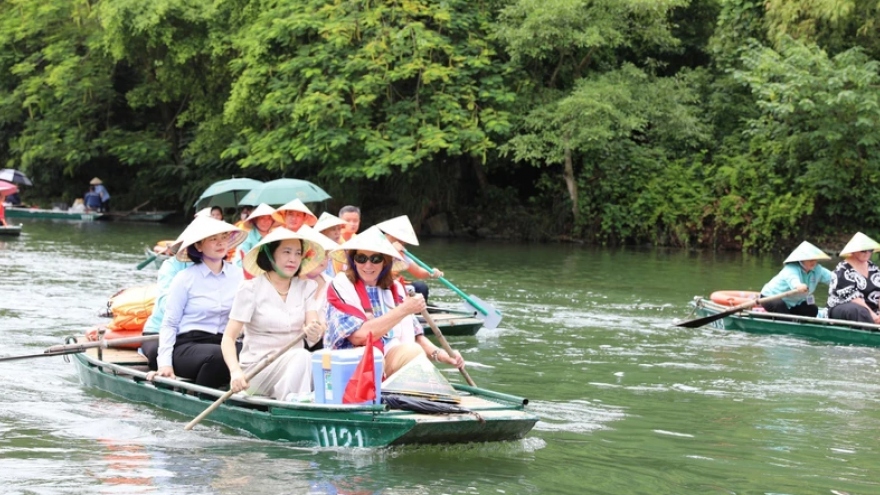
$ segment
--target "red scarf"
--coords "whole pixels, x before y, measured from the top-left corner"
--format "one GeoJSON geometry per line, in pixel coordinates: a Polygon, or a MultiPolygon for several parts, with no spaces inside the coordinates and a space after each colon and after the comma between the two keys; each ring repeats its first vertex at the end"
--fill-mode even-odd
{"type": "MultiPolygon", "coordinates": [[[[334,285],[331,282],[327,294],[328,303],[338,310],[344,313],[361,319],[366,321],[374,318],[371,304],[363,281],[359,279],[353,284],[361,304],[362,308],[358,308],[345,302],[338,293],[334,285]]],[[[392,284],[391,291],[396,304],[400,305],[403,301],[402,295],[400,295],[396,284],[392,284]]],[[[384,355],[384,344],[381,338],[373,341],[373,346],[377,347],[384,355]]]]}

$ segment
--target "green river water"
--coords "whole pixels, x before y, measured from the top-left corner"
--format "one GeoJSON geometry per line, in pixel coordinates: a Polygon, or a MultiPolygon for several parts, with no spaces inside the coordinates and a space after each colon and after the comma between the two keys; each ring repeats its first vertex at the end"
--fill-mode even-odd
{"type": "MultiPolygon", "coordinates": [[[[502,243],[428,240],[413,250],[421,259],[444,270],[449,279],[465,290],[495,304],[505,316],[500,328],[449,340],[472,364],[469,372],[479,386],[526,397],[540,421],[524,440],[510,443],[342,450],[305,449],[264,441],[209,423],[189,432],[182,430],[188,418],[124,401],[80,387],[72,365],[57,357],[0,363],[0,494],[106,493],[113,494],[585,494],[880,494],[879,349],[829,345],[786,336],[759,336],[710,328],[688,329],[671,326],[676,318],[687,318],[692,297],[721,289],[757,290],[779,269],[782,257],[632,247],[606,249],[567,245],[510,245],[502,243]]],[[[97,316],[111,294],[124,287],[148,283],[155,278],[155,267],[136,271],[144,245],[177,236],[180,226],[32,221],[19,239],[0,240],[0,355],[35,353],[103,320],[97,316]]],[[[458,297],[438,283],[432,283],[432,300],[453,303],[458,297]]]]}

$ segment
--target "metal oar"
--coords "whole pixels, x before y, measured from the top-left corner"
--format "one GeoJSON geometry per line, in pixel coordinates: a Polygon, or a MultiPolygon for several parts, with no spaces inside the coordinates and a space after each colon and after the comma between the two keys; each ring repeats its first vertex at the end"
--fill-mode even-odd
{"type": "Polygon", "coordinates": [[[716,314],[678,323],[675,326],[690,328],[694,328],[702,326],[725,317],[753,307],[763,303],[780,299],[800,293],[802,292],[798,289],[794,289],[783,293],[754,300],[741,304],[730,309],[716,314]]]}
{"type": "Polygon", "coordinates": [[[0,357],[0,362],[40,357],[45,357],[80,353],[92,348],[100,348],[105,349],[117,347],[122,347],[130,344],[141,343],[156,340],[160,337],[157,334],[135,337],[106,340],[102,339],[97,341],[82,343],[58,345],[47,348],[43,353],[24,355],[0,357]]]}
{"type": "MultiPolygon", "coordinates": [[[[439,277],[438,280],[452,290],[464,300],[466,306],[475,311],[477,317],[483,321],[483,326],[488,329],[492,329],[497,328],[502,318],[501,312],[488,303],[473,295],[466,294],[443,277],[439,277]]],[[[406,255],[427,271],[433,272],[433,268],[421,261],[409,251],[405,251],[406,255]]]]}

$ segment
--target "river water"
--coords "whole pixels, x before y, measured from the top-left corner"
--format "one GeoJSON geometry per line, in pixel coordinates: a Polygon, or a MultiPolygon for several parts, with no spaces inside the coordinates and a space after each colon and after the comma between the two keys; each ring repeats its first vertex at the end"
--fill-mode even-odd
{"type": "MultiPolygon", "coordinates": [[[[421,259],[444,270],[449,279],[465,290],[495,304],[505,315],[501,327],[469,337],[451,337],[449,342],[474,364],[469,372],[479,386],[530,398],[530,408],[541,420],[523,441],[489,444],[338,450],[303,449],[261,440],[209,423],[188,433],[182,429],[188,418],[86,390],[78,383],[73,365],[55,357],[0,363],[0,483],[4,494],[108,493],[193,494],[585,494],[878,494],[880,489],[879,349],[838,346],[785,336],[760,336],[708,328],[688,329],[671,326],[676,318],[688,318],[687,302],[695,295],[721,289],[757,290],[780,268],[781,257],[631,247],[606,249],[567,245],[512,245],[485,242],[427,241],[413,250],[421,259]]],[[[155,267],[136,271],[144,245],[177,235],[180,227],[127,224],[32,222],[20,239],[0,240],[0,355],[33,354],[96,323],[109,295],[124,287],[148,283],[155,278],[155,267]]],[[[439,284],[432,284],[432,300],[453,303],[458,297],[439,284]]]]}

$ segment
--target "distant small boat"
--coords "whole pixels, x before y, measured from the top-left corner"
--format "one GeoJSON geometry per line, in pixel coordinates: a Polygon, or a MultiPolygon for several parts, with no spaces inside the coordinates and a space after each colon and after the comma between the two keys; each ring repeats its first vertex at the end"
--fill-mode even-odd
{"type": "Polygon", "coordinates": [[[166,221],[176,213],[176,211],[166,211],[125,212],[108,212],[103,214],[100,220],[111,221],[138,222],[149,222],[160,223],[166,221]]]}
{"type": "Polygon", "coordinates": [[[77,212],[68,210],[31,208],[21,207],[7,207],[5,211],[6,218],[46,219],[58,220],[81,221],[96,221],[104,215],[99,212],[77,212]]]}
{"type": "Polygon", "coordinates": [[[144,260],[138,264],[138,269],[142,269],[152,263],[157,269],[161,267],[162,263],[170,257],[165,254],[157,253],[153,250],[149,248],[144,248],[144,252],[145,256],[144,260]]]}
{"type": "Polygon", "coordinates": [[[22,225],[10,225],[6,226],[0,226],[0,236],[20,236],[22,229],[22,225]]]}
{"type": "MultiPolygon", "coordinates": [[[[477,318],[473,312],[458,310],[449,308],[435,307],[429,309],[430,316],[444,336],[471,336],[476,334],[483,325],[483,321],[477,318]]],[[[428,324],[422,317],[418,316],[419,321],[422,325],[426,335],[433,335],[433,332],[428,324]]]]}

